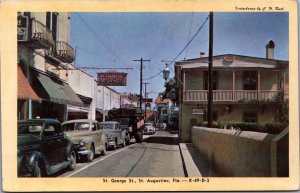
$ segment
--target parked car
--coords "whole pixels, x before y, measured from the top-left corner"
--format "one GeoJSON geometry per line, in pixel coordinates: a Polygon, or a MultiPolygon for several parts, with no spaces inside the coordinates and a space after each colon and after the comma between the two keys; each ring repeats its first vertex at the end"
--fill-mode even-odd
{"type": "Polygon", "coordinates": [[[69,168],[70,170],[74,170],[76,166],[76,156],[75,147],[73,143],[64,135],[60,122],[58,120],[50,119],[32,119],[26,120],[18,121],[18,146],[17,153],[18,161],[17,159],[18,167],[18,176],[21,177],[31,176],[32,177],[39,177],[46,176],[50,174],[55,173],[65,168],[69,168]]]}
{"type": "Polygon", "coordinates": [[[105,134],[107,138],[107,149],[111,149],[115,150],[117,146],[121,145],[123,148],[126,144],[126,133],[125,131],[121,129],[119,122],[113,121],[107,121],[105,122],[100,122],[99,125],[100,125],[100,129],[103,129],[103,131],[105,134]]]}
{"type": "Polygon", "coordinates": [[[156,131],[154,127],[150,124],[145,124],[143,133],[146,134],[155,134],[156,131]]]}
{"type": "Polygon", "coordinates": [[[165,124],[167,123],[159,123],[158,125],[158,129],[161,130],[166,130],[167,125],[165,124]]]}
{"type": "Polygon", "coordinates": [[[79,159],[85,159],[89,162],[93,161],[94,157],[94,154],[99,152],[101,155],[105,155],[106,151],[106,137],[102,130],[100,128],[99,123],[95,120],[83,119],[79,119],[77,120],[73,120],[67,121],[62,124],[63,129],[67,137],[75,144],[79,159]]]}

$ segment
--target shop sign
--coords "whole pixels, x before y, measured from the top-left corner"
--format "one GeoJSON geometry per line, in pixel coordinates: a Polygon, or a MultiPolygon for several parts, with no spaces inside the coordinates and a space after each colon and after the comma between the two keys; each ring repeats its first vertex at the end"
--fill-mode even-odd
{"type": "Polygon", "coordinates": [[[97,81],[97,85],[106,86],[126,86],[127,84],[127,73],[115,72],[107,72],[103,73],[97,73],[98,80],[97,81]]]}
{"type": "Polygon", "coordinates": [[[196,114],[203,115],[204,113],[203,108],[193,108],[192,110],[192,114],[195,115],[196,114]]]}

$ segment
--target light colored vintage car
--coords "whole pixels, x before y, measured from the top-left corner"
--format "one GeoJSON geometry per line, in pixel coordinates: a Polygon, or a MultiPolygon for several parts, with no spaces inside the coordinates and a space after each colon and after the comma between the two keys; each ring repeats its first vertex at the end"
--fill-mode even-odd
{"type": "Polygon", "coordinates": [[[105,133],[104,135],[103,131],[96,120],[83,119],[79,119],[77,120],[73,120],[67,121],[62,124],[62,127],[64,131],[66,136],[75,144],[77,148],[78,158],[80,159],[84,158],[88,161],[91,162],[94,158],[94,154],[98,152],[102,154],[100,155],[105,155],[106,151],[106,142],[107,144],[105,133]]]}
{"type": "Polygon", "coordinates": [[[116,149],[116,147],[120,145],[123,147],[126,145],[126,133],[125,131],[121,129],[120,124],[119,122],[113,121],[108,121],[104,122],[100,122],[99,124],[101,129],[103,129],[103,131],[105,134],[107,138],[107,149],[116,149]]]}

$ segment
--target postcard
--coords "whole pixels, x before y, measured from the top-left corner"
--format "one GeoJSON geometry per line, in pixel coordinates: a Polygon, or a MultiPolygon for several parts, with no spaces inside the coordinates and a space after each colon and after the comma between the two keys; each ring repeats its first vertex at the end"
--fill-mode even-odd
{"type": "Polygon", "coordinates": [[[2,153],[2,187],[4,191],[23,192],[38,191],[71,191],[276,191],[299,190],[299,153],[298,14],[296,1],[243,1],[203,0],[169,1],[133,0],[119,1],[115,0],[101,1],[76,0],[48,1],[5,1],[1,2],[1,113],[2,153]]]}

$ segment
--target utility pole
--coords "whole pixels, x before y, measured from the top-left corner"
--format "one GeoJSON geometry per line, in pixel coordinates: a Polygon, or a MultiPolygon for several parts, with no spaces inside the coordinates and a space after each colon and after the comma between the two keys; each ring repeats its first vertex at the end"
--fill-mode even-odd
{"type": "Polygon", "coordinates": [[[143,60],[143,58],[139,59],[141,60],[132,60],[135,61],[140,61],[140,108],[142,108],[142,88],[143,74],[143,62],[147,61],[151,61],[149,60],[143,60]]]}
{"type": "MultiPolygon", "coordinates": [[[[151,84],[149,83],[145,83],[147,82],[143,83],[145,87],[144,95],[146,99],[147,96],[147,84],[151,84]]],[[[144,114],[145,120],[146,118],[146,103],[145,101],[144,114]]]]}
{"type": "Polygon", "coordinates": [[[209,58],[208,75],[208,111],[207,116],[208,114],[208,126],[209,128],[212,127],[212,111],[213,93],[213,75],[212,71],[213,63],[213,12],[210,12],[209,17],[210,17],[209,22],[209,58]]]}

